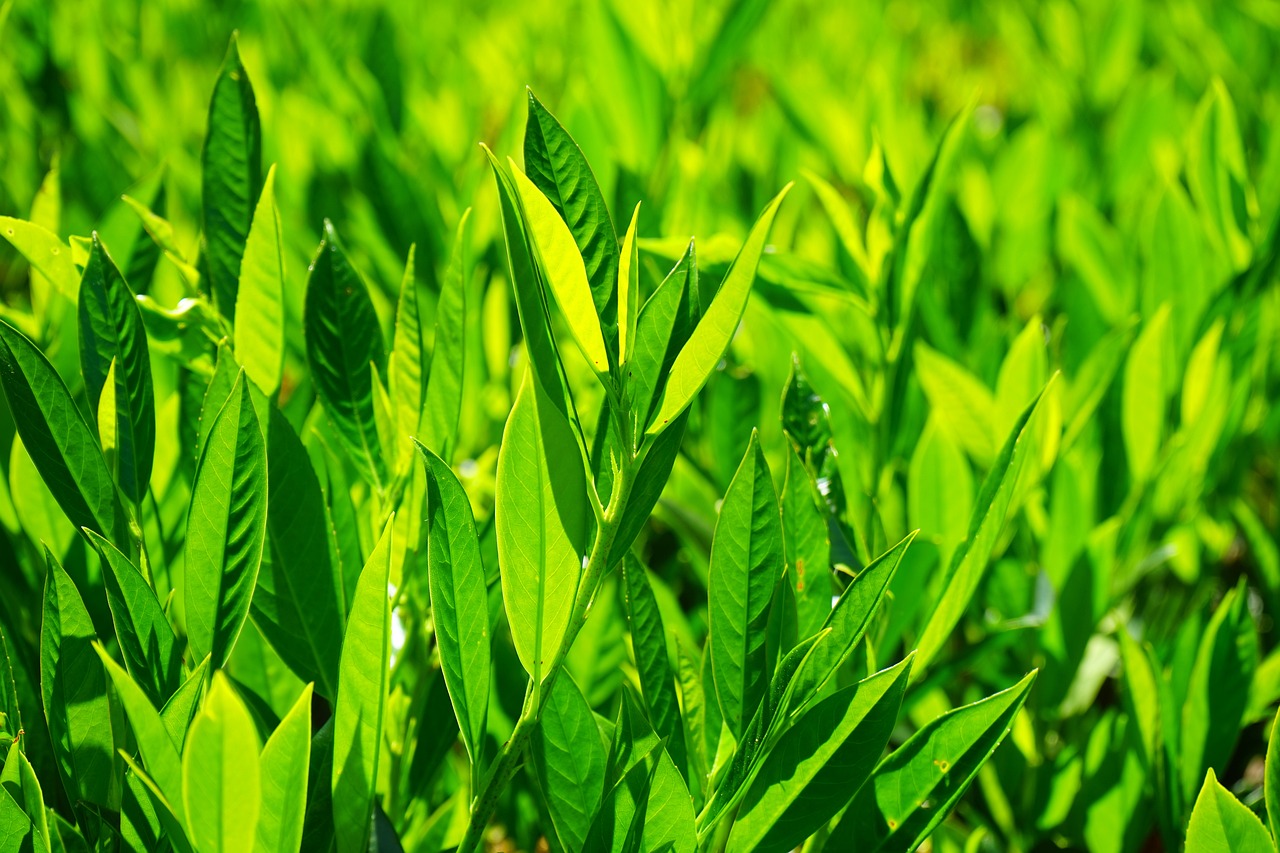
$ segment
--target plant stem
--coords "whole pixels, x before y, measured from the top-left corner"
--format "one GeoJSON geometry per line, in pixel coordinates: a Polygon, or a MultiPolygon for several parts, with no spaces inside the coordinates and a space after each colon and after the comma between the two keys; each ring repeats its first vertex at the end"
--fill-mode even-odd
{"type": "Polygon", "coordinates": [[[595,594],[610,566],[608,562],[634,482],[637,460],[631,459],[622,469],[614,485],[614,494],[599,526],[593,547],[583,572],[566,634],[538,689],[528,691],[523,709],[511,735],[499,750],[478,794],[473,800],[467,831],[458,849],[462,853],[470,853],[475,850],[497,805],[497,801],[516,771],[527,740],[537,723],[541,712],[576,637],[588,619],[595,594]]]}

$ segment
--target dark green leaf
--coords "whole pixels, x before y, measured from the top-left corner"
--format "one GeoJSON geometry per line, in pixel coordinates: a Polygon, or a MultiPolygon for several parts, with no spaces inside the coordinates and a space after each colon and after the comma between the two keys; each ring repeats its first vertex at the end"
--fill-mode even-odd
{"type": "Polygon", "coordinates": [[[202,152],[202,255],[209,280],[204,284],[219,311],[230,320],[234,319],[242,259],[261,186],[261,132],[254,92],[238,51],[237,37],[233,35],[210,101],[207,131],[202,152]]]}
{"type": "Polygon", "coordinates": [[[386,372],[385,348],[380,325],[364,281],[350,262],[331,223],[325,220],[324,235],[307,282],[304,319],[307,357],[316,390],[348,454],[371,485],[381,489],[388,481],[388,471],[376,424],[372,365],[381,376],[386,372]]]}

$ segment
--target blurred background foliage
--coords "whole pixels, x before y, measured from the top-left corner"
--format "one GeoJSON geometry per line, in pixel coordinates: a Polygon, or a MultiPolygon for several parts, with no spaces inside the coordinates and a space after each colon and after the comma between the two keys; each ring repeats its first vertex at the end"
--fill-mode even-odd
{"type": "MultiPolygon", "coordinates": [[[[123,193],[170,221],[178,260],[197,255],[202,145],[210,90],[234,29],[261,111],[263,164],[278,164],[277,194],[289,249],[291,372],[302,414],[311,406],[301,359],[302,283],[325,217],[334,219],[388,323],[406,254],[415,243],[423,292],[436,293],[461,213],[473,206],[473,327],[458,461],[481,519],[490,512],[496,445],[511,401],[517,336],[495,193],[480,141],[502,156],[519,153],[529,85],[584,148],[619,223],[640,199],[643,255],[651,287],[695,233],[704,271],[722,271],[762,205],[789,179],[800,182],[779,217],[748,317],[728,362],[703,394],[673,478],[644,543],[668,626],[692,648],[705,629],[706,556],[717,505],[756,423],[777,474],[786,469],[779,405],[796,351],[830,417],[844,490],[839,509],[852,541],[840,559],[855,568],[915,527],[924,529],[893,589],[898,601],[868,661],[914,645],[920,598],[961,539],[984,471],[1021,408],[1054,373],[1035,469],[1025,476],[983,583],[935,672],[907,700],[914,725],[1042,667],[1028,710],[955,819],[1015,850],[1047,845],[1134,850],[1156,825],[1174,846],[1208,766],[1249,805],[1260,800],[1260,758],[1280,686],[1277,474],[1280,422],[1274,362],[1280,319],[1275,283],[1280,174],[1280,1],[1002,2],[505,2],[445,3],[3,0],[0,20],[0,213],[38,221],[66,238],[101,230],[133,286],[171,308],[183,294],[179,265],[160,258],[123,193]],[[932,178],[914,314],[897,330],[885,281],[899,281],[904,260],[894,239],[932,178]],[[1162,692],[1156,711],[1131,677],[1135,661],[1148,659],[1162,692]],[[1180,724],[1210,711],[1223,737],[1180,724]]],[[[597,619],[569,664],[594,705],[612,702],[628,660],[621,618],[597,619]]],[[[20,255],[0,243],[0,283],[9,314],[31,310],[57,364],[58,324],[20,255]]],[[[13,504],[32,475],[6,460],[13,504]]],[[[179,390],[176,376],[157,377],[163,430],[164,395],[179,390]]],[[[940,849],[965,837],[946,825],[934,842],[940,849]]]]}

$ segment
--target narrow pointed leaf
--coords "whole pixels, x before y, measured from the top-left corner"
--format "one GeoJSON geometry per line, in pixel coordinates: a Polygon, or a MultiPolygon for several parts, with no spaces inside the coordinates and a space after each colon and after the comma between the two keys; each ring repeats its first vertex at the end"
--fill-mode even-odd
{"type": "Polygon", "coordinates": [[[337,853],[356,853],[367,849],[373,812],[389,679],[388,670],[390,631],[388,588],[392,549],[391,537],[394,522],[392,518],[387,523],[378,542],[361,572],[343,641],[338,698],[335,706],[332,775],[332,801],[337,853]]]}
{"type": "Polygon", "coordinates": [[[470,285],[470,207],[460,221],[436,310],[435,332],[430,371],[426,384],[425,405],[422,409],[418,429],[423,444],[439,453],[442,459],[448,460],[456,446],[458,426],[463,400],[463,387],[466,360],[467,296],[470,285]]]}
{"type": "Polygon", "coordinates": [[[774,588],[783,568],[780,514],[771,475],[754,429],[746,453],[725,495],[716,526],[711,550],[709,589],[710,651],[718,704],[731,731],[740,738],[766,692],[770,676],[765,638],[765,631],[774,588]]]}
{"type": "Polygon", "coordinates": [[[130,543],[130,525],[94,433],[75,404],[66,386],[51,364],[32,342],[7,323],[0,321],[0,380],[19,434],[43,480],[69,520],[78,528],[88,528],[120,545],[130,543]]]}
{"type": "Polygon", "coordinates": [[[332,224],[326,220],[324,234],[307,282],[304,320],[307,358],[316,390],[348,454],[369,483],[379,488],[387,482],[388,472],[376,425],[374,393],[371,364],[382,374],[386,371],[386,357],[381,328],[365,283],[347,258],[332,224]]]}
{"type": "Polygon", "coordinates": [[[674,361],[657,410],[648,428],[649,435],[661,432],[685,409],[705,384],[728,349],[745,311],[755,273],[778,208],[792,185],[788,184],[766,207],[752,228],[742,248],[733,262],[707,310],[674,361]]]}
{"type": "Polygon", "coordinates": [[[281,411],[271,406],[267,424],[267,547],[254,591],[251,611],[255,623],[283,661],[304,680],[315,682],[317,692],[331,701],[336,699],[344,613],[343,593],[338,585],[329,544],[330,533],[321,486],[304,446],[281,411]]]}
{"type": "Polygon", "coordinates": [[[952,810],[981,768],[1007,734],[1035,679],[1034,671],[1016,685],[980,701],[948,712],[922,728],[879,764],[871,780],[861,788],[833,831],[829,843],[841,848],[874,851],[915,849],[952,810]]]}
{"type": "Polygon", "coordinates": [[[254,212],[239,270],[239,288],[236,301],[235,350],[249,377],[266,396],[274,396],[280,386],[285,353],[285,275],[284,246],[279,212],[274,193],[275,165],[268,172],[254,212]]]}
{"type": "Polygon", "coordinates": [[[83,800],[108,809],[118,809],[120,796],[120,779],[118,775],[111,714],[103,669],[92,645],[96,638],[92,621],[75,584],[54,557],[46,550],[46,575],[40,641],[40,688],[57,766],[65,789],[73,800],[83,800]]]}
{"type": "Polygon", "coordinates": [[[893,730],[909,678],[910,657],[899,664],[841,690],[811,708],[783,736],[767,756],[740,805],[727,848],[731,851],[787,851],[802,845],[805,839],[826,825],[849,802],[874,769],[893,730]]]}
{"type": "Polygon", "coordinates": [[[177,690],[182,681],[181,649],[155,592],[137,567],[113,545],[92,531],[86,531],[86,535],[102,559],[107,596],[116,632],[128,671],[144,690],[153,704],[161,705],[177,690]]]}
{"type": "Polygon", "coordinates": [[[639,305],[639,267],[637,237],[637,230],[640,205],[638,202],[623,242],[618,284],[618,327],[619,331],[618,362],[621,365],[629,362],[635,345],[636,327],[639,305]]]}
{"type": "Polygon", "coordinates": [[[267,741],[260,756],[261,794],[262,802],[257,826],[255,849],[259,853],[298,850],[302,842],[311,742],[311,713],[312,691],[309,684],[267,741]]]}
{"type": "Polygon", "coordinates": [[[1044,392],[1028,405],[1014,425],[1003,447],[995,459],[975,502],[967,539],[955,550],[942,595],[925,627],[918,644],[918,655],[912,678],[918,678],[941,649],[970,603],[984,574],[1013,496],[1016,485],[1031,442],[1029,425],[1044,392]]]}
{"type": "Polygon", "coordinates": [[[109,373],[113,373],[117,470],[122,491],[135,504],[140,502],[149,485],[156,440],[155,402],[147,337],[134,295],[95,233],[79,291],[78,308],[81,365],[91,405],[95,413],[109,373]]]}
{"type": "Polygon", "coordinates": [[[241,263],[261,186],[261,132],[254,91],[239,54],[237,40],[233,35],[210,101],[207,130],[202,151],[202,255],[209,279],[205,284],[219,311],[234,322],[241,263]]]}
{"type": "Polygon", "coordinates": [[[676,681],[667,652],[666,632],[656,598],[647,577],[645,568],[634,555],[623,560],[623,570],[626,612],[643,697],[649,718],[658,736],[665,741],[667,751],[682,775],[687,775],[687,756],[683,725],[675,685],[676,681]]]}
{"type": "Polygon", "coordinates": [[[571,333],[591,367],[600,375],[609,372],[609,361],[599,318],[596,312],[583,258],[566,224],[549,200],[526,175],[511,163],[510,168],[529,232],[548,288],[565,316],[571,333]]]}
{"type": "Polygon", "coordinates": [[[184,600],[189,642],[197,657],[212,654],[212,668],[220,669],[229,657],[247,617],[263,554],[267,505],[267,474],[263,437],[250,396],[247,379],[242,371],[212,426],[195,475],[187,524],[184,600]]]}
{"type": "Polygon", "coordinates": [[[616,231],[603,195],[589,164],[579,147],[560,123],[530,91],[524,147],[525,166],[529,177],[564,219],[582,256],[596,313],[610,343],[615,340],[618,312],[616,288],[620,258],[616,231]]]}
{"type": "Polygon", "coordinates": [[[444,678],[468,753],[474,766],[481,765],[488,710],[491,669],[488,599],[484,571],[469,500],[461,484],[447,464],[428,449],[418,444],[427,474],[427,562],[431,605],[444,678]]]}

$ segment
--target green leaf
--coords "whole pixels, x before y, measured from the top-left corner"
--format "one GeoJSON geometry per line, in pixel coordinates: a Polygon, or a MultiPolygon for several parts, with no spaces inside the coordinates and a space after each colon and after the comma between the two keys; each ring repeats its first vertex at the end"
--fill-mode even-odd
{"type": "Polygon", "coordinates": [[[972,704],[950,711],[922,728],[879,764],[871,780],[861,788],[830,836],[828,844],[840,849],[908,851],[916,848],[949,813],[1007,734],[1036,677],[1033,671],[1012,687],[972,704]]]}
{"type": "Polygon", "coordinates": [[[1181,785],[1187,803],[1206,770],[1223,771],[1232,755],[1248,705],[1249,690],[1258,661],[1258,642],[1255,625],[1248,609],[1246,590],[1243,582],[1224,597],[1202,635],[1189,676],[1185,701],[1181,709],[1180,736],[1181,785]]]}
{"type": "Polygon", "coordinates": [[[267,507],[267,478],[264,440],[251,399],[247,380],[242,369],[229,396],[214,421],[195,473],[187,525],[184,600],[189,643],[198,658],[211,653],[214,670],[223,667],[247,618],[264,548],[267,507]]]}
{"type": "Polygon", "coordinates": [[[234,323],[241,263],[261,186],[261,132],[254,92],[238,51],[237,35],[233,33],[209,106],[208,125],[201,156],[202,172],[202,238],[201,255],[209,278],[205,283],[217,309],[234,323]]]}
{"type": "Polygon", "coordinates": [[[450,467],[435,454],[418,443],[427,474],[427,561],[431,608],[443,674],[468,754],[474,767],[481,766],[488,713],[491,666],[488,600],[485,575],[469,499],[450,467]]]}
{"type": "Polygon", "coordinates": [[[442,459],[449,459],[456,448],[458,427],[462,407],[466,357],[467,298],[470,270],[470,207],[461,218],[436,309],[435,334],[430,373],[426,385],[425,405],[416,424],[422,441],[425,445],[437,450],[442,459]]]}
{"type": "Polygon", "coordinates": [[[275,165],[268,172],[249,229],[239,270],[239,288],[236,298],[235,352],[249,376],[263,393],[270,397],[276,394],[282,378],[285,348],[285,252],[279,212],[274,193],[275,165]]]}
{"type": "Polygon", "coordinates": [[[92,410],[96,412],[108,374],[114,372],[115,428],[118,476],[122,491],[135,504],[140,502],[149,485],[156,438],[155,403],[147,338],[134,295],[95,233],[79,291],[78,309],[81,365],[92,410]]]}
{"type": "Polygon", "coordinates": [[[548,289],[565,316],[571,333],[587,361],[598,374],[608,374],[610,364],[599,319],[596,312],[583,258],[565,222],[552,204],[531,180],[509,158],[509,168],[519,195],[526,225],[548,289]]]}
{"type": "Polygon", "coordinates": [[[497,543],[503,598],[517,654],[536,685],[540,685],[563,640],[574,604],[582,563],[589,514],[585,478],[576,443],[568,425],[533,375],[527,372],[507,422],[498,456],[495,505],[497,543]]]}
{"type": "Polygon", "coordinates": [[[622,515],[609,556],[609,565],[613,566],[621,561],[650,517],[662,494],[673,469],[681,447],[689,414],[688,410],[678,415],[674,424],[658,436],[645,456],[635,477],[635,482],[628,500],[622,511],[622,515]]]}
{"type": "Polygon", "coordinates": [[[201,853],[249,853],[254,849],[260,806],[259,746],[258,735],[248,710],[222,672],[215,670],[208,696],[192,723],[182,758],[183,796],[190,838],[201,853]]]}
{"type": "Polygon", "coordinates": [[[956,550],[946,576],[943,592],[920,637],[913,679],[918,679],[949,638],[972,599],[981,581],[1002,526],[1030,445],[1029,425],[1044,391],[1027,406],[1013,427],[1002,449],[993,462],[975,503],[967,538],[956,550]]]}
{"type": "Polygon", "coordinates": [[[335,706],[332,775],[332,801],[337,853],[356,853],[367,849],[377,786],[379,757],[389,681],[390,614],[388,592],[394,521],[388,520],[377,545],[366,562],[359,579],[343,642],[338,698],[335,706]]]}
{"type": "Polygon", "coordinates": [[[605,777],[606,756],[594,714],[570,674],[564,671],[554,682],[538,720],[538,726],[530,747],[533,768],[547,802],[553,825],[564,850],[581,850],[599,802],[605,777]]]}
{"type": "Polygon", "coordinates": [[[639,266],[637,241],[637,229],[640,203],[637,204],[623,242],[618,284],[618,328],[619,332],[618,355],[618,364],[622,365],[630,362],[635,343],[637,318],[639,305],[639,266]]]}
{"type": "Polygon", "coordinates": [[[261,805],[257,827],[255,850],[261,853],[297,850],[301,846],[306,804],[311,741],[311,714],[312,692],[309,684],[265,744],[260,757],[261,787],[261,805]]]}
{"type": "Polygon", "coordinates": [[[330,533],[321,486],[305,448],[285,416],[276,407],[269,407],[266,442],[267,474],[267,543],[252,600],[252,618],[281,659],[303,679],[315,682],[317,691],[332,702],[336,697],[345,605],[329,546],[330,533]]]}
{"type": "Polygon", "coordinates": [[[1277,731],[1280,726],[1280,711],[1278,711],[1276,721],[1273,721],[1267,747],[1265,762],[1264,794],[1268,821],[1273,838],[1280,838],[1280,741],[1277,737],[1277,731]]]}
{"type": "Polygon", "coordinates": [[[51,281],[69,299],[74,302],[78,295],[80,275],[73,261],[70,247],[54,233],[38,224],[0,215],[0,233],[38,272],[51,281]]]}
{"type": "Polygon", "coordinates": [[[425,397],[425,355],[422,335],[417,282],[415,278],[415,264],[416,246],[410,246],[397,302],[393,339],[388,371],[389,394],[394,408],[395,449],[397,456],[397,471],[404,470],[412,458],[412,447],[408,438],[418,432],[419,419],[426,415],[423,405],[425,397]]]}
{"type": "Polygon", "coordinates": [[[104,672],[92,646],[96,638],[92,621],[75,584],[51,553],[45,549],[46,576],[40,637],[40,688],[57,766],[65,789],[73,800],[82,800],[113,810],[119,808],[121,780],[116,761],[115,740],[104,672]]]}
{"type": "Polygon", "coordinates": [[[558,346],[552,333],[546,300],[534,260],[533,250],[520,213],[519,195],[510,174],[486,146],[482,145],[490,161],[499,192],[504,235],[514,294],[525,346],[533,370],[547,395],[566,419],[570,418],[570,399],[566,382],[563,378],[558,346]]]}
{"type": "Polygon", "coordinates": [[[991,460],[994,450],[992,437],[994,428],[992,417],[996,410],[995,399],[989,390],[969,372],[921,342],[916,343],[914,355],[918,378],[938,423],[945,429],[949,437],[967,451],[981,464],[987,464],[991,460]]]}
{"type": "Polygon", "coordinates": [[[1125,363],[1122,402],[1122,421],[1124,445],[1131,474],[1136,481],[1146,481],[1154,474],[1165,428],[1166,387],[1172,368],[1172,352],[1168,329],[1170,310],[1166,303],[1143,327],[1132,347],[1125,363]]]}
{"type": "Polygon", "coordinates": [[[42,478],[67,517],[76,528],[88,528],[118,544],[131,543],[129,519],[122,507],[113,479],[100,450],[95,434],[83,417],[62,380],[48,360],[32,342],[7,323],[0,321],[0,380],[19,434],[42,478]]]}
{"type": "Polygon", "coordinates": [[[153,589],[141,572],[123,553],[93,531],[85,530],[85,534],[99,555],[106,570],[103,575],[115,630],[129,673],[142,687],[153,704],[162,705],[178,688],[182,681],[182,665],[181,652],[171,626],[153,589]]]}
{"type": "Polygon", "coordinates": [[[895,725],[909,677],[911,658],[833,694],[802,715],[767,755],[741,803],[729,840],[729,851],[788,851],[800,846],[844,808],[872,772],[895,725]]]}
{"type": "Polygon", "coordinates": [[[589,164],[579,147],[560,123],[529,90],[524,147],[525,166],[529,177],[564,220],[582,256],[595,310],[609,344],[615,339],[619,307],[616,293],[620,256],[616,231],[603,195],[589,164]]]}
{"type": "Polygon", "coordinates": [[[694,244],[691,240],[685,253],[641,308],[636,325],[634,346],[627,375],[628,386],[626,390],[634,423],[633,432],[638,437],[642,437],[675,359],[696,326],[698,303],[698,277],[694,244]]]}
{"type": "Polygon", "coordinates": [[[632,640],[632,647],[647,713],[657,735],[664,741],[666,750],[682,776],[687,776],[688,761],[684,731],[675,685],[675,676],[668,658],[666,633],[658,604],[648,580],[645,567],[636,557],[629,555],[623,562],[626,613],[632,640]]]}
{"type": "Polygon", "coordinates": [[[793,587],[798,619],[798,633],[801,638],[812,636],[821,628],[831,611],[834,585],[830,565],[830,542],[826,515],[814,482],[792,445],[788,441],[787,466],[781,501],[783,542],[787,566],[787,580],[793,587]]]}
{"type": "MultiPolygon", "coordinates": [[[[137,683],[97,644],[95,650],[112,682],[128,717],[139,752],[147,771],[180,824],[185,824],[185,812],[183,800],[183,772],[179,754],[183,738],[177,737],[137,683]]],[[[186,731],[186,720],[181,720],[181,733],[186,731]]],[[[202,681],[204,673],[203,666],[200,671],[202,681]]]]}
{"type": "Polygon", "coordinates": [[[830,636],[814,648],[811,661],[805,671],[804,683],[797,687],[802,690],[801,699],[806,704],[821,693],[824,687],[850,657],[870,626],[909,547],[917,535],[913,532],[862,570],[842,593],[822,624],[822,629],[830,629],[830,636]]]}
{"type": "Polygon", "coordinates": [[[725,495],[715,529],[710,555],[709,588],[710,653],[718,703],[730,731],[740,740],[751,717],[765,695],[770,677],[764,630],[767,623],[775,585],[783,570],[781,519],[771,475],[754,429],[745,455],[725,495]]]}
{"type": "Polygon", "coordinates": [[[1211,768],[1207,773],[1191,814],[1186,836],[1186,850],[1190,853],[1232,853],[1248,851],[1273,851],[1276,847],[1266,828],[1256,814],[1219,783],[1214,772],[1211,768]]]}
{"type": "MultiPolygon", "coordinates": [[[[16,741],[9,746],[0,779],[0,797],[10,797],[12,802],[18,805],[30,821],[35,838],[37,848],[49,849],[50,833],[43,794],[36,773],[22,750],[20,743],[16,741]]],[[[0,834],[0,845],[5,843],[4,836],[0,834]]]]}
{"type": "Polygon", "coordinates": [[[387,368],[381,328],[365,283],[349,261],[330,222],[325,220],[325,231],[307,282],[304,319],[307,359],[316,390],[348,454],[369,483],[380,489],[387,483],[388,473],[376,426],[372,364],[382,376],[387,368]]]}
{"type": "MultiPolygon", "coordinates": [[[[613,821],[615,849],[666,850],[693,853],[697,845],[692,801],[683,778],[647,721],[632,691],[625,689],[607,765],[607,780],[613,789],[604,796],[597,820],[613,821]],[[640,846],[617,845],[627,837],[638,834],[643,837],[640,846]],[[634,775],[638,768],[645,768],[642,776],[634,775]],[[617,829],[627,827],[625,835],[618,834],[617,829]]],[[[593,833],[589,833],[584,849],[596,849],[591,842],[593,833]]],[[[641,838],[628,842],[633,845],[641,838]]]]}
{"type": "Polygon", "coordinates": [[[778,208],[793,184],[788,184],[763,210],[726,274],[708,309],[676,357],[655,414],[651,419],[647,432],[652,435],[661,432],[685,409],[705,384],[728,349],[744,314],[756,270],[778,208]]]}
{"type": "Polygon", "coordinates": [[[1248,166],[1232,99],[1221,79],[1214,79],[1197,108],[1190,129],[1186,171],[1188,184],[1206,227],[1218,250],[1236,272],[1245,269],[1252,258],[1252,245],[1248,235],[1250,227],[1248,166]]]}

